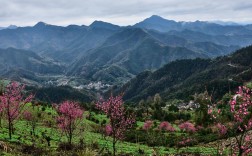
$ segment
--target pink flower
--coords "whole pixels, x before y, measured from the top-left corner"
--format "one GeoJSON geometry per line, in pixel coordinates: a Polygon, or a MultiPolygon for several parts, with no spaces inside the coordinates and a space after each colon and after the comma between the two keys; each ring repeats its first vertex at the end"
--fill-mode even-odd
{"type": "Polygon", "coordinates": [[[189,138],[187,138],[183,139],[183,140],[179,142],[179,144],[184,146],[185,145],[186,145],[192,141],[193,141],[193,140],[189,138]]]}
{"type": "Polygon", "coordinates": [[[106,135],[110,136],[112,133],[112,129],[111,125],[106,125],[105,127],[105,131],[106,135]]]}
{"type": "MultiPolygon", "coordinates": [[[[234,143],[233,147],[232,147],[235,153],[238,153],[238,151],[242,151],[242,155],[247,155],[252,152],[251,141],[251,133],[250,133],[252,126],[251,110],[252,106],[252,99],[251,101],[252,90],[244,86],[238,88],[238,90],[229,103],[230,108],[230,112],[232,116],[232,119],[228,125],[227,123],[228,126],[236,132],[239,131],[240,137],[236,138],[234,143]]],[[[219,123],[216,126],[218,129],[220,135],[223,135],[227,133],[227,127],[219,123]]],[[[217,114],[213,114],[212,117],[217,117],[221,115],[220,111],[222,110],[218,109],[217,114]],[[218,116],[213,116],[216,115],[218,116]]],[[[216,120],[220,118],[215,118],[216,120]]]]}
{"type": "Polygon", "coordinates": [[[195,132],[196,130],[196,129],[194,125],[194,124],[191,123],[187,121],[185,122],[180,124],[179,127],[180,129],[185,131],[188,132],[195,132]]]}
{"type": "Polygon", "coordinates": [[[143,126],[144,131],[145,130],[149,130],[153,125],[153,121],[149,120],[145,121],[145,122],[143,126]]]}
{"type": "Polygon", "coordinates": [[[246,137],[245,135],[245,141],[248,142],[252,139],[251,138],[248,134],[246,137]]]}
{"type": "Polygon", "coordinates": [[[208,114],[211,114],[212,113],[212,109],[208,109],[208,114]]]}
{"type": "Polygon", "coordinates": [[[169,131],[170,132],[174,132],[175,130],[174,126],[173,128],[172,126],[169,122],[163,121],[165,122],[161,122],[159,126],[159,129],[162,130],[169,131]]]}
{"type": "Polygon", "coordinates": [[[80,122],[83,117],[83,115],[84,111],[80,108],[79,104],[73,101],[63,101],[57,108],[57,109],[59,116],[56,118],[58,126],[65,134],[68,138],[69,143],[71,144],[73,133],[77,126],[80,122]]]}
{"type": "Polygon", "coordinates": [[[134,119],[133,115],[127,115],[126,111],[123,105],[122,96],[119,96],[113,97],[112,96],[106,101],[97,102],[96,107],[104,113],[106,114],[110,121],[110,124],[112,130],[114,130],[110,132],[113,134],[111,134],[115,139],[119,139],[120,140],[124,138],[124,135],[127,129],[132,127],[133,123],[135,123],[135,119],[134,119]]]}
{"type": "MultiPolygon", "coordinates": [[[[33,96],[32,94],[28,96],[25,96],[23,91],[24,91],[25,86],[24,85],[20,85],[16,82],[11,82],[10,84],[6,86],[5,90],[0,97],[0,110],[3,114],[4,116],[7,120],[9,127],[8,126],[9,131],[11,130],[15,120],[18,119],[23,112],[24,108],[25,105],[32,100],[33,96]]],[[[9,137],[11,140],[11,133],[9,133],[9,137]]]]}
{"type": "Polygon", "coordinates": [[[226,126],[219,123],[216,125],[216,126],[220,135],[225,135],[227,133],[227,129],[226,126]]]}

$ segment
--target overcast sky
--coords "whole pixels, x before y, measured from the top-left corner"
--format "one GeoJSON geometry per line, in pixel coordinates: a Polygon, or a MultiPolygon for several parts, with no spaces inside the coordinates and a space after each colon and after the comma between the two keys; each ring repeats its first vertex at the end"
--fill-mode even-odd
{"type": "Polygon", "coordinates": [[[194,20],[211,21],[217,20],[252,23],[252,0],[0,0],[0,26],[7,26],[11,24],[23,26],[33,25],[39,21],[43,21],[50,24],[59,25],[70,25],[68,24],[88,25],[95,20],[101,20],[120,25],[131,25],[144,19],[154,14],[159,15],[167,19],[170,19],[178,21],[196,21],[194,20]]]}

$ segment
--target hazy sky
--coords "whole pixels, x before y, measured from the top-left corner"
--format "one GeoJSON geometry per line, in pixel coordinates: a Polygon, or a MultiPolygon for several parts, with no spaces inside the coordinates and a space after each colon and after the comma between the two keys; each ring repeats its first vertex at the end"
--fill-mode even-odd
{"type": "Polygon", "coordinates": [[[252,0],[0,0],[0,26],[7,26],[11,24],[22,26],[33,25],[39,21],[43,21],[50,24],[59,25],[70,25],[68,24],[88,25],[95,20],[101,20],[120,25],[130,25],[140,21],[154,14],[159,15],[165,18],[180,21],[192,21],[199,20],[206,21],[221,20],[225,21],[246,22],[252,23],[252,0]]]}

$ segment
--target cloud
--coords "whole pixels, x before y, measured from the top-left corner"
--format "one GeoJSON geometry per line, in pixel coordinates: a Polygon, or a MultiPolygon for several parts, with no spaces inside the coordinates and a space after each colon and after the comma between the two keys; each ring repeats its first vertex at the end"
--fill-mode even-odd
{"type": "Polygon", "coordinates": [[[124,1],[112,0],[38,0],[0,0],[0,26],[6,26],[12,24],[23,26],[28,25],[33,25],[39,21],[44,21],[44,22],[57,25],[82,24],[88,25],[95,20],[101,20],[121,25],[129,25],[140,21],[154,14],[162,16],[162,17],[179,21],[212,20],[219,20],[241,22],[252,22],[252,17],[249,16],[252,14],[252,2],[245,0],[234,1],[228,0],[213,0],[209,1],[197,0],[153,0],[126,0],[124,1]]]}

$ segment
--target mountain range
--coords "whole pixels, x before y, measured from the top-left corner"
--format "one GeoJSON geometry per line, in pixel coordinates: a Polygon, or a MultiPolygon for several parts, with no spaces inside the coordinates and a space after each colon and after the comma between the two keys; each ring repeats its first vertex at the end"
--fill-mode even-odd
{"type": "Polygon", "coordinates": [[[0,30],[7,29],[16,29],[18,27],[15,25],[10,25],[7,27],[0,27],[0,30]]]}
{"type": "Polygon", "coordinates": [[[149,96],[153,96],[157,93],[159,93],[163,99],[167,101],[173,99],[189,100],[188,98],[196,93],[201,93],[207,90],[211,94],[213,99],[222,98],[223,95],[230,91],[234,91],[239,86],[252,81],[252,46],[250,46],[236,51],[236,52],[229,55],[225,56],[218,57],[214,59],[199,59],[201,58],[194,59],[180,60],[174,61],[157,70],[153,72],[147,71],[141,73],[121,87],[114,86],[111,91],[107,92],[110,94],[112,90],[115,94],[124,93],[124,99],[129,102],[138,102],[143,99],[147,99],[149,96]]]}
{"type": "Polygon", "coordinates": [[[82,85],[87,83],[100,81],[107,84],[114,85],[122,85],[140,73],[146,70],[154,71],[175,60],[201,58],[207,59],[229,54],[242,47],[252,44],[252,25],[224,25],[208,22],[197,21],[193,22],[177,22],[154,15],[134,25],[124,27],[101,21],[95,21],[88,26],[69,25],[65,27],[52,25],[40,22],[33,26],[27,27],[19,27],[11,29],[4,29],[0,30],[1,72],[0,77],[17,80],[35,85],[45,85],[51,82],[56,85],[65,84],[76,86],[82,85]]]}

